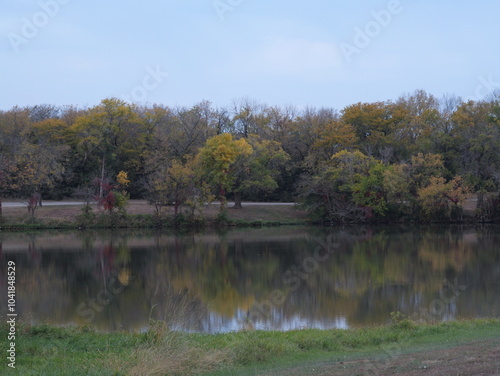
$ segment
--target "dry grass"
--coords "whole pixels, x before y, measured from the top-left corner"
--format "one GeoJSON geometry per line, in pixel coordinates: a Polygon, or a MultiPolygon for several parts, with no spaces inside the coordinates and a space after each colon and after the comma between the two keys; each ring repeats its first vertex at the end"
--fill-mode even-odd
{"type": "Polygon", "coordinates": [[[222,350],[212,351],[189,347],[188,344],[176,343],[175,346],[167,345],[163,345],[152,347],[146,347],[134,350],[131,360],[122,366],[120,369],[128,375],[134,376],[173,375],[188,375],[215,370],[223,363],[227,363],[230,356],[229,350],[222,350]]]}
{"type": "MultiPolygon", "coordinates": [[[[228,208],[228,219],[234,221],[257,221],[287,223],[303,223],[306,219],[306,213],[300,210],[296,210],[294,206],[290,205],[286,206],[269,204],[264,204],[260,205],[251,205],[245,206],[241,209],[228,208]]],[[[35,217],[39,220],[44,221],[58,221],[68,223],[74,223],[77,217],[81,212],[82,206],[71,205],[63,206],[55,206],[45,205],[37,209],[35,217]]],[[[26,208],[22,207],[3,207],[3,215],[6,220],[13,222],[28,222],[30,218],[26,208]]],[[[132,200],[127,207],[127,213],[131,215],[153,215],[155,212],[154,206],[150,205],[145,200],[132,200]]],[[[214,218],[219,214],[219,206],[214,204],[204,208],[203,214],[207,219],[214,218]]],[[[94,212],[98,213],[98,208],[94,205],[92,205],[94,212]]],[[[171,210],[166,209],[166,213],[170,213],[171,210]]]]}

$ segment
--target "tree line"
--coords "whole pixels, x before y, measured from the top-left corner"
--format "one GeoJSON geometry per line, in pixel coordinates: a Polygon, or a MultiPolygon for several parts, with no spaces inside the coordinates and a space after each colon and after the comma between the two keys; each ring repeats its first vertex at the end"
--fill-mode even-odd
{"type": "Polygon", "coordinates": [[[500,183],[500,95],[495,94],[481,101],[464,101],[454,96],[439,98],[420,90],[391,101],[353,104],[341,109],[308,107],[300,110],[292,106],[271,106],[247,98],[234,101],[229,107],[216,107],[206,100],[189,107],[131,104],[115,98],[104,99],[94,107],[56,106],[44,104],[0,111],[0,198],[26,198],[34,210],[41,197],[48,199],[76,197],[97,201],[110,211],[121,208],[128,197],[147,199],[156,206],[159,216],[165,206],[173,205],[176,215],[187,207],[193,215],[206,201],[219,199],[223,210],[227,198],[233,198],[239,208],[242,199],[260,201],[294,201],[300,203],[316,220],[345,222],[408,217],[423,219],[461,219],[461,206],[470,193],[480,193],[479,216],[488,220],[498,215],[499,198],[486,192],[498,192],[500,183]]]}

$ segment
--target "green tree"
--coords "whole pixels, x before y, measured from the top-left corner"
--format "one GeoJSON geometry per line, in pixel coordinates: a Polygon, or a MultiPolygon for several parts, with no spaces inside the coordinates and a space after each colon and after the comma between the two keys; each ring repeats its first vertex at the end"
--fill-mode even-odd
{"type": "Polygon", "coordinates": [[[317,219],[345,222],[352,222],[370,219],[374,215],[384,215],[386,209],[385,200],[385,195],[383,191],[383,179],[385,167],[381,162],[358,151],[350,152],[345,150],[334,154],[325,169],[304,182],[302,189],[302,205],[317,219]]]}
{"type": "Polygon", "coordinates": [[[165,165],[157,167],[149,176],[147,185],[150,203],[155,205],[157,215],[161,216],[161,208],[172,205],[174,206],[174,215],[177,216],[182,206],[189,202],[192,207],[198,198],[204,201],[211,200],[204,194],[203,186],[197,180],[192,160],[185,163],[177,160],[173,160],[165,165]]]}
{"type": "Polygon", "coordinates": [[[426,153],[431,153],[435,148],[435,140],[438,136],[439,129],[439,125],[442,121],[441,115],[439,111],[439,103],[438,99],[422,90],[418,90],[413,93],[404,95],[399,98],[393,106],[393,115],[397,120],[395,136],[396,141],[395,146],[397,153],[400,158],[408,159],[412,155],[419,152],[426,153]]]}
{"type": "MultiPolygon", "coordinates": [[[[141,158],[145,141],[144,124],[131,106],[120,100],[112,98],[103,100],[100,105],[92,108],[86,114],[78,116],[68,130],[69,141],[75,154],[74,172],[78,174],[79,178],[78,185],[86,185],[97,175],[103,183],[106,178],[113,178],[121,170],[131,171],[131,179],[135,180],[134,175],[142,169],[141,158]]],[[[102,197],[103,190],[101,185],[99,196],[102,197]]]]}
{"type": "Polygon", "coordinates": [[[333,120],[322,127],[315,129],[317,137],[311,148],[310,159],[315,160],[311,165],[316,166],[322,162],[327,161],[336,153],[343,150],[353,150],[357,144],[358,140],[355,128],[351,125],[340,120],[333,120]]]}
{"type": "Polygon", "coordinates": [[[232,134],[222,134],[208,139],[206,143],[200,150],[196,158],[196,163],[202,176],[212,185],[216,187],[218,191],[218,197],[221,203],[221,211],[225,210],[226,202],[226,193],[234,192],[235,186],[242,169],[246,168],[246,161],[253,151],[252,147],[245,139],[233,140],[232,134]]]}
{"type": "Polygon", "coordinates": [[[395,119],[393,111],[393,103],[377,102],[375,103],[359,103],[348,106],[342,110],[341,120],[345,123],[353,127],[359,140],[359,148],[364,151],[367,155],[378,157],[385,156],[385,159],[389,159],[386,155],[391,153],[394,147],[394,141],[393,134],[395,126],[395,119]]]}
{"type": "Polygon", "coordinates": [[[500,150],[500,125],[498,119],[498,101],[486,102],[478,102],[470,101],[461,105],[453,115],[452,119],[454,127],[451,133],[454,153],[454,166],[456,170],[466,181],[471,186],[478,190],[483,189],[489,191],[497,190],[500,185],[500,155],[497,150],[500,150]]]}
{"type": "Polygon", "coordinates": [[[256,135],[250,135],[247,141],[252,148],[252,153],[245,158],[241,159],[240,167],[236,171],[236,178],[233,190],[235,199],[235,209],[241,209],[242,193],[262,192],[269,192],[275,190],[278,186],[276,179],[278,177],[280,169],[289,158],[278,142],[263,139],[256,135]]]}
{"type": "Polygon", "coordinates": [[[444,182],[451,174],[445,169],[443,159],[440,154],[427,154],[419,153],[411,157],[410,163],[406,164],[399,164],[390,166],[384,173],[383,180],[383,184],[388,203],[396,210],[401,213],[418,215],[422,208],[418,193],[423,189],[427,189],[430,185],[435,185],[436,179],[442,179],[444,182]]]}
{"type": "Polygon", "coordinates": [[[387,210],[387,202],[386,193],[384,189],[384,174],[388,167],[379,161],[374,159],[367,174],[362,175],[357,178],[357,182],[352,185],[351,189],[354,203],[362,207],[369,208],[370,212],[369,215],[372,215],[371,210],[375,215],[384,216],[387,210]]]}

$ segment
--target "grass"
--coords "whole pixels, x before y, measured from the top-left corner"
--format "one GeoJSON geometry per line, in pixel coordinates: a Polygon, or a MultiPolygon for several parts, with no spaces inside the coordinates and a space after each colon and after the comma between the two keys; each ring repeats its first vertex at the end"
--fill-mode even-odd
{"type": "MultiPolygon", "coordinates": [[[[170,330],[161,322],[153,322],[149,331],[145,333],[97,333],[86,327],[61,328],[48,325],[32,326],[18,323],[16,343],[17,358],[16,369],[8,373],[14,375],[189,375],[197,374],[224,375],[248,375],[271,369],[286,374],[286,370],[293,367],[353,360],[365,357],[379,357],[390,351],[401,353],[443,347],[488,338],[500,338],[500,319],[482,319],[469,321],[460,321],[429,325],[402,321],[388,326],[343,330],[319,330],[309,329],[285,332],[246,331],[212,335],[176,332],[170,330]]],[[[0,328],[0,338],[7,338],[7,326],[3,323],[0,328]]]]}
{"type": "Polygon", "coordinates": [[[224,220],[220,220],[219,209],[218,205],[210,205],[205,208],[202,216],[192,218],[186,214],[173,219],[172,213],[168,213],[163,220],[158,221],[154,214],[154,207],[143,201],[134,201],[127,208],[127,216],[121,216],[117,213],[110,214],[106,213],[99,213],[95,205],[90,212],[82,212],[82,206],[52,206],[48,205],[38,208],[34,223],[23,207],[3,208],[3,214],[0,218],[0,230],[18,231],[27,230],[59,229],[100,228],[149,228],[160,227],[173,228],[218,227],[254,227],[299,224],[307,223],[305,211],[296,210],[294,206],[272,205],[253,205],[245,206],[241,209],[227,209],[224,220]]]}

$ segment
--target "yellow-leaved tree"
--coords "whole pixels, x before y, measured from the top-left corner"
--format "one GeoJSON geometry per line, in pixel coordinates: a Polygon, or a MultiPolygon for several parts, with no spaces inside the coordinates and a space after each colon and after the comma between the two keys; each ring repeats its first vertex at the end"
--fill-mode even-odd
{"type": "Polygon", "coordinates": [[[200,150],[195,160],[200,174],[211,184],[218,188],[218,195],[221,205],[221,211],[225,210],[226,202],[226,193],[233,192],[238,175],[248,164],[249,157],[253,152],[252,146],[244,139],[234,140],[231,134],[226,133],[209,138],[206,143],[200,150]]]}
{"type": "Polygon", "coordinates": [[[418,190],[418,197],[425,219],[449,219],[454,220],[461,219],[462,212],[461,207],[470,194],[470,190],[460,176],[455,176],[452,180],[448,182],[442,177],[431,177],[428,185],[418,190]]]}

